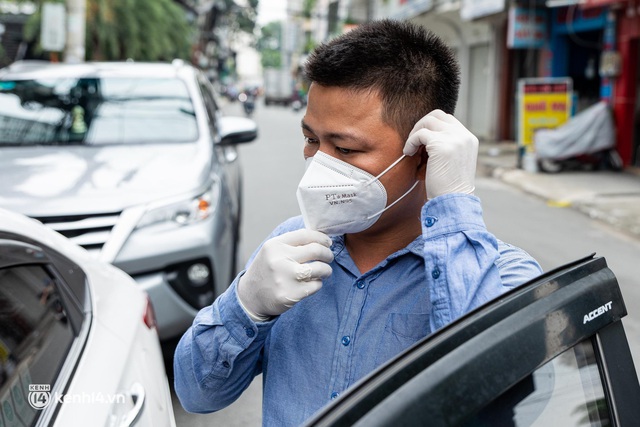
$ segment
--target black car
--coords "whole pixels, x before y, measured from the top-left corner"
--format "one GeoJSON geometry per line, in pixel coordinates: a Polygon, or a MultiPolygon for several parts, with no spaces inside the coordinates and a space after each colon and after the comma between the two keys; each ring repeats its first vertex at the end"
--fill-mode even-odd
{"type": "Polygon", "coordinates": [[[309,421],[308,426],[407,426],[411,425],[480,427],[489,426],[640,426],[640,386],[621,320],[627,313],[617,280],[603,258],[590,256],[550,272],[506,294],[431,335],[407,350],[358,383],[309,421]]]}

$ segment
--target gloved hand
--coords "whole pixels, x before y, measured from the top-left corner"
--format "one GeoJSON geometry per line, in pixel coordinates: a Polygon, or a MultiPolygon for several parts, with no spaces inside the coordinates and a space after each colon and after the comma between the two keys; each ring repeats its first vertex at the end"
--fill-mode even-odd
{"type": "Polygon", "coordinates": [[[443,194],[458,193],[473,194],[475,187],[475,175],[479,140],[458,121],[455,117],[440,110],[434,110],[425,116],[415,125],[408,138],[403,151],[408,156],[414,155],[423,144],[428,156],[425,181],[427,198],[431,199],[443,194]]]}
{"type": "Polygon", "coordinates": [[[240,303],[254,321],[266,321],[269,317],[282,314],[302,299],[316,293],[322,286],[322,279],[331,275],[333,269],[328,265],[333,259],[333,253],[329,248],[333,242],[328,236],[320,232],[306,229],[301,229],[278,236],[265,242],[248,269],[239,281],[237,290],[240,303]]]}

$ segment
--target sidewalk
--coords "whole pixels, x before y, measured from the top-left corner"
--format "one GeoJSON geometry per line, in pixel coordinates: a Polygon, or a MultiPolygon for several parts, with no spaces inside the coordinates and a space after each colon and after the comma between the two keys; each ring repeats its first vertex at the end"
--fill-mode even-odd
{"type": "Polygon", "coordinates": [[[631,168],[621,172],[600,171],[586,172],[561,172],[556,174],[538,173],[530,173],[517,168],[517,144],[510,142],[499,142],[481,141],[478,160],[478,172],[498,179],[523,191],[534,195],[546,201],[549,206],[561,208],[573,208],[593,218],[609,224],[629,236],[640,240],[640,173],[637,168],[631,168]]]}

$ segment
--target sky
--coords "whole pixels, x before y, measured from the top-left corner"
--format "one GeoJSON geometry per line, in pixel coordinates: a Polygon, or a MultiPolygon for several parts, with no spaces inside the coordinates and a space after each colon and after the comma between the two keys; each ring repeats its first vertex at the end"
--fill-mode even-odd
{"type": "Polygon", "coordinates": [[[258,6],[258,17],[257,21],[260,26],[264,25],[270,22],[275,21],[284,20],[286,17],[286,12],[287,0],[260,0],[258,6]]]}

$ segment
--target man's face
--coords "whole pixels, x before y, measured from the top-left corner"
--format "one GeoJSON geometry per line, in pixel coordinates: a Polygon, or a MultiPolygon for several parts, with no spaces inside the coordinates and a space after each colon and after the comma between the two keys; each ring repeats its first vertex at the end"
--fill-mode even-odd
{"type": "MultiPolygon", "coordinates": [[[[302,121],[302,129],[305,139],[304,154],[305,158],[312,157],[318,150],[377,176],[402,155],[402,150],[405,142],[394,128],[382,121],[382,104],[377,92],[356,92],[337,87],[329,87],[312,84],[309,91],[306,113],[302,121]]],[[[387,190],[387,205],[398,199],[415,183],[416,179],[424,179],[424,171],[418,172],[420,165],[420,156],[406,158],[379,179],[387,190]]],[[[386,217],[396,219],[408,210],[409,202],[420,207],[424,202],[424,186],[419,186],[404,199],[387,211],[371,229],[378,228],[386,217]]],[[[410,215],[415,218],[415,213],[412,209],[410,215]]]]}

